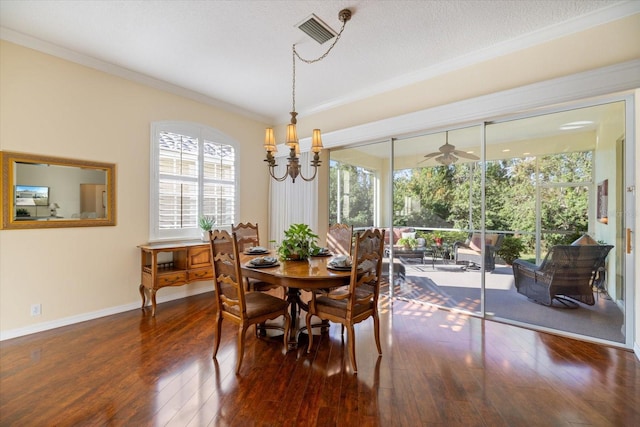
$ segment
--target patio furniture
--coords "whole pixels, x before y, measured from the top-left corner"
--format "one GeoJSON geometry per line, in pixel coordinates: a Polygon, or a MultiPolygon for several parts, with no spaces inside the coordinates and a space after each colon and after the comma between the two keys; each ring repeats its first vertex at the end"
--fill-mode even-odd
{"type": "Polygon", "coordinates": [[[385,257],[388,257],[390,252],[391,246],[393,246],[394,252],[405,249],[405,246],[398,243],[401,238],[407,236],[411,236],[415,237],[415,229],[408,227],[393,227],[392,233],[389,228],[384,228],[385,232],[385,257]]]}
{"type": "MultiPolygon", "coordinates": [[[[394,249],[394,257],[398,259],[411,260],[410,262],[422,264],[425,256],[425,252],[429,249],[425,247],[419,247],[412,249],[404,249],[406,248],[398,249],[394,249]]],[[[389,254],[385,252],[385,257],[389,257],[389,254]]]]}
{"type": "Polygon", "coordinates": [[[604,265],[606,257],[613,246],[609,245],[556,245],[551,248],[540,266],[520,259],[515,260],[513,264],[513,271],[517,292],[540,304],[551,306],[554,300],[559,302],[565,307],[574,308],[578,306],[574,301],[589,305],[595,305],[594,292],[593,288],[599,271],[604,265]]]}
{"type": "MultiPolygon", "coordinates": [[[[453,246],[455,263],[458,264],[465,264],[470,268],[479,268],[482,263],[482,242],[481,233],[473,233],[466,242],[455,242],[453,246]]],[[[501,246],[505,235],[494,233],[485,233],[485,271],[493,271],[495,268],[495,258],[497,252],[501,246]]]]}

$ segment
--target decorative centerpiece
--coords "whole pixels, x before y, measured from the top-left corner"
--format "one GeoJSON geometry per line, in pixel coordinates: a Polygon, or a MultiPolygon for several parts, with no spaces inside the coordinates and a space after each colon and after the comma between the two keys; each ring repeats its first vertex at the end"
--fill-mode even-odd
{"type": "Polygon", "coordinates": [[[277,251],[280,258],[287,260],[307,260],[311,254],[316,253],[319,249],[317,243],[318,235],[315,234],[307,224],[293,224],[285,232],[285,237],[280,244],[277,251]]]}
{"type": "Polygon", "coordinates": [[[202,215],[199,219],[199,226],[201,230],[201,239],[204,241],[209,241],[209,232],[215,224],[215,219],[211,216],[202,215]]]}

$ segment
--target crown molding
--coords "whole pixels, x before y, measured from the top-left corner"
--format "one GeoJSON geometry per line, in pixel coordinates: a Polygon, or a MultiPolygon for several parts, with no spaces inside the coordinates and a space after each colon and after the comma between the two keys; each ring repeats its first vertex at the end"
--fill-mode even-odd
{"type": "Polygon", "coordinates": [[[640,1],[628,1],[614,4],[606,8],[514,38],[480,50],[436,64],[430,67],[412,72],[357,92],[351,92],[347,96],[336,98],[327,102],[299,111],[299,116],[308,116],[394,90],[436,77],[454,71],[535,46],[577,33],[640,13],[640,1]]]}
{"type": "MultiPolygon", "coordinates": [[[[520,112],[582,100],[640,88],[640,59],[639,59],[529,85],[431,108],[323,134],[323,144],[325,148],[340,147],[361,143],[387,140],[417,133],[423,133],[427,130],[454,126],[464,123],[477,123],[520,112]]],[[[300,150],[304,151],[310,149],[310,137],[300,140],[300,150]]]]}
{"type": "Polygon", "coordinates": [[[266,117],[205,95],[125,68],[59,46],[4,27],[0,27],[0,39],[47,54],[118,77],[189,99],[217,108],[246,117],[253,120],[266,123],[271,122],[272,118],[266,117]]]}

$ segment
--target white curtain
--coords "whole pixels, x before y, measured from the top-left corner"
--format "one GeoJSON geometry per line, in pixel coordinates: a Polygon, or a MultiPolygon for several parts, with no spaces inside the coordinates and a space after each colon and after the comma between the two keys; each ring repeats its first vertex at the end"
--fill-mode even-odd
{"type": "MultiPolygon", "coordinates": [[[[298,223],[308,224],[317,234],[318,224],[318,189],[317,178],[310,182],[305,181],[299,176],[294,184],[289,176],[285,181],[278,182],[273,179],[270,180],[270,232],[269,239],[279,243],[284,237],[284,232],[291,224],[298,223]]],[[[302,173],[305,177],[310,177],[313,173],[313,169],[310,165],[312,153],[300,153],[300,162],[302,173]]],[[[276,176],[282,176],[286,169],[286,157],[279,157],[277,161],[276,176]]]]}

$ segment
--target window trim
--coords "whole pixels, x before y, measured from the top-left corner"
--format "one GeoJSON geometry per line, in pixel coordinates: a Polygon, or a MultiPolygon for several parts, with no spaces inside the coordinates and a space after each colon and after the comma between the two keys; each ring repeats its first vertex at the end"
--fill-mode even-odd
{"type": "MultiPolygon", "coordinates": [[[[202,124],[180,121],[160,121],[151,123],[150,142],[150,170],[149,193],[149,242],[162,241],[200,239],[201,233],[199,227],[168,230],[160,230],[158,213],[159,209],[159,164],[158,160],[159,152],[159,136],[161,132],[171,132],[189,136],[196,138],[200,141],[206,140],[228,145],[233,147],[235,153],[234,166],[234,210],[232,222],[237,223],[240,192],[239,178],[240,152],[240,144],[229,136],[217,129],[202,124]]],[[[200,194],[202,194],[202,162],[199,166],[198,186],[200,194]]],[[[227,229],[232,224],[220,224],[217,228],[227,229]]],[[[201,215],[202,204],[199,199],[198,216],[201,215]]]]}

